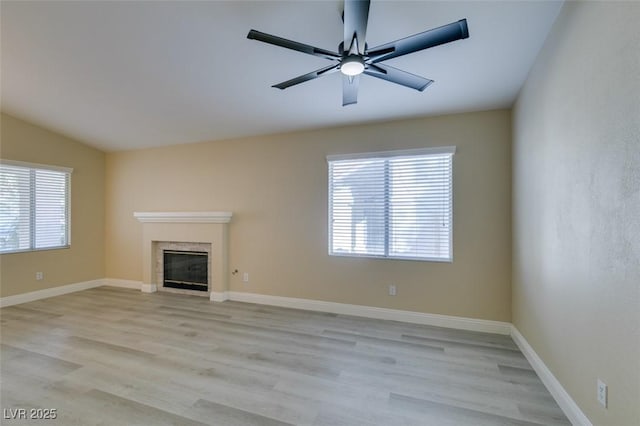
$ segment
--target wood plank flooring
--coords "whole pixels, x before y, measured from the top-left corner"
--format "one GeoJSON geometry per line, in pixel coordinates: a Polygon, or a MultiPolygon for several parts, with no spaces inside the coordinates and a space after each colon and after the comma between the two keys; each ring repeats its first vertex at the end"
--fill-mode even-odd
{"type": "Polygon", "coordinates": [[[510,337],[235,302],[213,303],[204,298],[166,293],[145,294],[134,290],[102,287],[1,309],[0,362],[0,405],[3,410],[2,424],[115,425],[438,425],[566,425],[570,424],[510,337]],[[56,409],[56,420],[19,420],[6,418],[17,408],[56,409]]]}

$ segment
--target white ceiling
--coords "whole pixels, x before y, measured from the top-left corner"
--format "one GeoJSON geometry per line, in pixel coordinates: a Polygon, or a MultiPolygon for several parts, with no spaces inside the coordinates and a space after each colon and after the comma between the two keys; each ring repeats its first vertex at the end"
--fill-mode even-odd
{"type": "Polygon", "coordinates": [[[245,38],[250,28],[335,51],[342,36],[341,1],[262,1],[198,2],[6,1],[1,1],[1,110],[71,136],[107,151],[205,141],[382,120],[507,107],[511,106],[561,7],[561,1],[497,2],[372,1],[366,42],[372,47],[464,18],[468,20],[470,38],[390,60],[388,64],[436,81],[422,93],[365,75],[361,78],[358,105],[342,107],[341,75],[336,73],[281,91],[269,86],[327,65],[329,61],[245,38]]]}

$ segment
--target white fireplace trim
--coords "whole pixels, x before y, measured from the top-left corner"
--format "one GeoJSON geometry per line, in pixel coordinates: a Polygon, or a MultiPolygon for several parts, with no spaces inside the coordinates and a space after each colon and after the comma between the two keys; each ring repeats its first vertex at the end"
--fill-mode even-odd
{"type": "Polygon", "coordinates": [[[218,211],[211,211],[207,212],[134,212],[134,217],[143,223],[229,223],[232,216],[232,212],[218,211]]]}

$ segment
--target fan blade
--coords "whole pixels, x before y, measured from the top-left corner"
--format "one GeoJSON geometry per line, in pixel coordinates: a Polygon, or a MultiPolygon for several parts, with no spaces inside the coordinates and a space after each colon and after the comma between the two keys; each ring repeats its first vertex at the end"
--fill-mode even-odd
{"type": "Polygon", "coordinates": [[[369,0],[345,0],[344,9],[344,50],[348,51],[351,46],[354,37],[356,37],[358,45],[357,46],[358,54],[363,54],[365,49],[366,32],[369,12],[370,2],[369,0]]]}
{"type": "Polygon", "coordinates": [[[331,65],[327,67],[319,69],[315,71],[305,74],[289,80],[272,86],[272,87],[281,89],[282,90],[295,85],[317,78],[322,76],[326,74],[330,74],[334,72],[338,71],[339,64],[331,65]]]}
{"type": "Polygon", "coordinates": [[[331,60],[338,60],[342,57],[337,53],[308,45],[283,38],[258,31],[251,29],[246,38],[256,40],[278,46],[308,54],[325,58],[331,60]]]}
{"type": "Polygon", "coordinates": [[[429,79],[409,73],[387,65],[378,64],[372,65],[364,71],[365,74],[408,87],[420,91],[422,91],[428,87],[434,81],[429,79]]]}
{"type": "Polygon", "coordinates": [[[360,75],[352,76],[343,75],[343,106],[349,105],[357,103],[357,99],[360,75]]]}
{"type": "Polygon", "coordinates": [[[375,63],[411,53],[432,47],[469,37],[468,29],[466,19],[462,20],[417,34],[369,49],[366,53],[370,58],[370,63],[375,63]],[[395,48],[391,53],[385,53],[384,51],[390,48],[395,48]]]}

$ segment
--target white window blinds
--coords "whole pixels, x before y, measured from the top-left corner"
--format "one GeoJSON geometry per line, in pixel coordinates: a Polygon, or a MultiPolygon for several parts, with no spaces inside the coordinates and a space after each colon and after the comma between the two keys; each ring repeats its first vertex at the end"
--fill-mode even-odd
{"type": "Polygon", "coordinates": [[[456,147],[435,148],[327,157],[329,168],[329,255],[358,256],[437,261],[452,261],[452,158],[456,147]]]}
{"type": "Polygon", "coordinates": [[[3,160],[0,164],[0,253],[67,247],[69,246],[69,206],[71,169],[3,160]]]}

